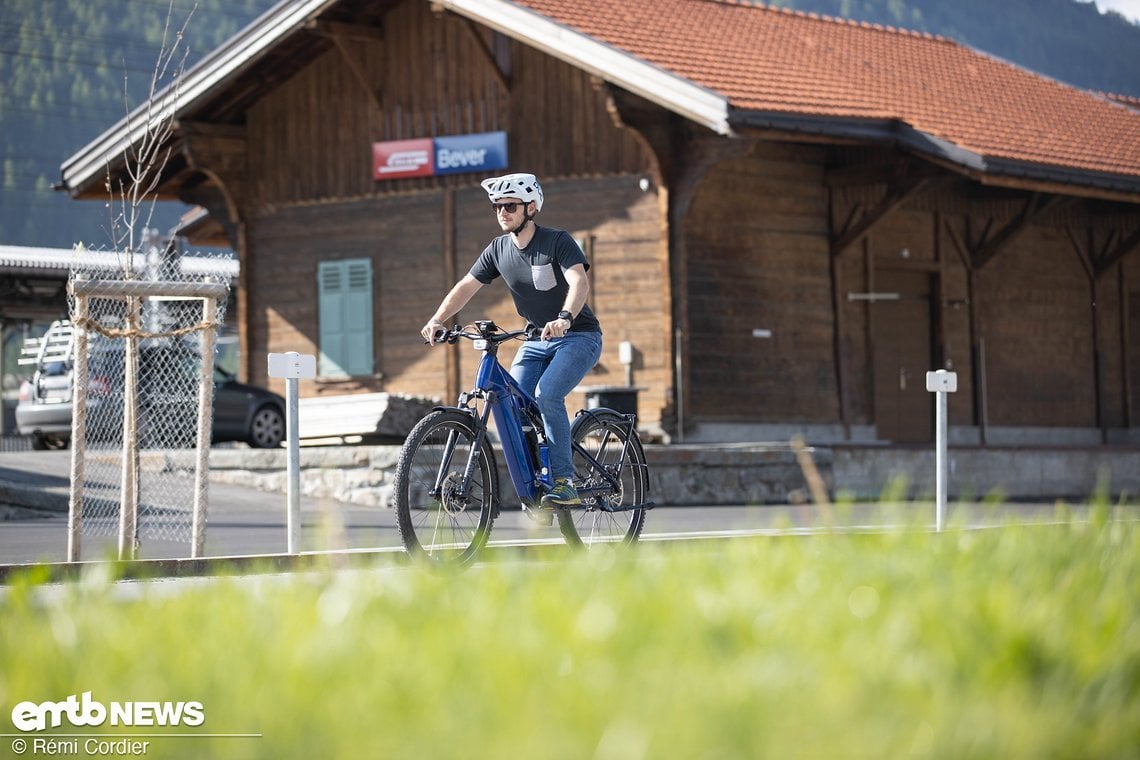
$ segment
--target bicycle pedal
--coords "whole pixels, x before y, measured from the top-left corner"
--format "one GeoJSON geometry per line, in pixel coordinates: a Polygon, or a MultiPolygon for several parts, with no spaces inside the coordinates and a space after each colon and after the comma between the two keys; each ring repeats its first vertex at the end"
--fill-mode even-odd
{"type": "Polygon", "coordinates": [[[531,508],[524,505],[523,509],[529,519],[533,522],[543,527],[552,527],[554,518],[554,511],[550,509],[531,508]]]}

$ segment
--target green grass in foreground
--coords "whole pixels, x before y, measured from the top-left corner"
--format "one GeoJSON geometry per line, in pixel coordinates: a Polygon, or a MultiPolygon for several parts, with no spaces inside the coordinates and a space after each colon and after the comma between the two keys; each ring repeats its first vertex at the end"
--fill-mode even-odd
{"type": "Polygon", "coordinates": [[[1088,523],[962,531],[763,538],[699,545],[643,545],[635,550],[546,563],[503,561],[450,577],[414,569],[333,573],[317,578],[224,580],[171,593],[165,583],[135,601],[112,597],[110,584],[91,578],[69,586],[63,595],[39,594],[31,583],[16,584],[0,607],[0,731],[11,732],[10,710],[17,701],[61,700],[88,690],[99,701],[200,700],[207,720],[186,733],[260,732],[256,739],[153,739],[147,757],[481,757],[606,758],[741,757],[1136,757],[1140,733],[1140,526],[1108,519],[1104,510],[1088,523]]]}

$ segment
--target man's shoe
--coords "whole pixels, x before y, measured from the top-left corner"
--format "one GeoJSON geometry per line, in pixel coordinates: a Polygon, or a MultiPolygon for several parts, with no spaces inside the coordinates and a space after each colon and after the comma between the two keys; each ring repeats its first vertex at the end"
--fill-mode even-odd
{"type": "Polygon", "coordinates": [[[539,525],[545,527],[549,527],[553,525],[554,514],[552,508],[534,507],[529,507],[524,505],[523,509],[529,519],[539,525]]]}
{"type": "Polygon", "coordinates": [[[565,507],[581,505],[581,499],[569,478],[556,478],[553,487],[541,500],[542,506],[548,508],[565,507]]]}

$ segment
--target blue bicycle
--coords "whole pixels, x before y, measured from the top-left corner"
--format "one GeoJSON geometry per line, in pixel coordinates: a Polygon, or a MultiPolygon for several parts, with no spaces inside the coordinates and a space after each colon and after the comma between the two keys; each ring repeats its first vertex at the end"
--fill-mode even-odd
{"type": "MultiPolygon", "coordinates": [[[[486,544],[500,507],[500,491],[495,453],[488,435],[488,418],[493,417],[510,478],[523,509],[535,509],[553,481],[547,463],[547,449],[538,406],[498,361],[497,350],[503,342],[526,338],[525,331],[504,331],[488,319],[446,331],[441,339],[451,344],[467,338],[483,353],[473,390],[461,394],[456,407],[438,407],[416,424],[403,445],[395,477],[394,503],[401,540],[410,554],[440,565],[462,565],[471,562],[486,544]]],[[[644,452],[636,428],[636,416],[607,409],[580,410],[571,426],[575,485],[583,504],[555,510],[560,530],[569,545],[587,547],[600,543],[635,543],[642,530],[647,510],[654,505],[646,500],[650,484],[644,452]]]]}

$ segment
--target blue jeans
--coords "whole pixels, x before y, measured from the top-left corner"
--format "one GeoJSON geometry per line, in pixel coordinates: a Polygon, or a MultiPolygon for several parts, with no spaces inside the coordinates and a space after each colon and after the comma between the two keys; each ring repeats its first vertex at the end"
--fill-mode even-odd
{"type": "Polygon", "coordinates": [[[536,399],[541,413],[549,449],[551,473],[553,477],[571,478],[574,472],[572,463],[570,425],[564,399],[595,365],[600,357],[602,348],[602,335],[598,332],[568,332],[563,337],[547,341],[526,341],[515,356],[510,372],[513,378],[536,399]]]}

